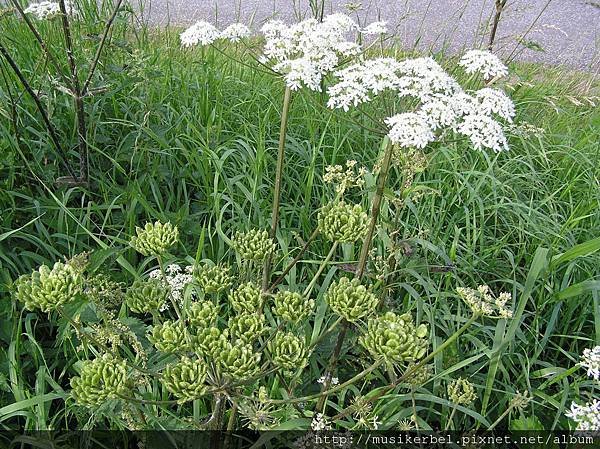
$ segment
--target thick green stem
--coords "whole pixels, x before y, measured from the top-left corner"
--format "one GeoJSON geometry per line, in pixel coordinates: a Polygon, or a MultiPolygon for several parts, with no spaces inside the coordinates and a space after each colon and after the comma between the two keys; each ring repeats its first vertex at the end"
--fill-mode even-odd
{"type": "MultiPolygon", "coordinates": [[[[290,87],[286,86],[283,103],[282,114],[280,129],[277,161],[276,168],[274,193],[272,211],[270,234],[271,239],[275,239],[279,218],[279,208],[281,192],[283,170],[284,164],[286,136],[288,119],[291,97],[291,91],[290,87]]],[[[270,255],[265,261],[263,272],[263,290],[267,290],[269,285],[272,256],[270,255]]]]}

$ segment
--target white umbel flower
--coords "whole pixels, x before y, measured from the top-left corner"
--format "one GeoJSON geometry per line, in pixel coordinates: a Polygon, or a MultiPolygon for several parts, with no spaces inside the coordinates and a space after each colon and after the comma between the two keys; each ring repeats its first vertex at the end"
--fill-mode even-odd
{"type": "Polygon", "coordinates": [[[587,375],[592,378],[596,380],[600,380],[600,346],[597,346],[591,349],[585,349],[582,356],[582,360],[580,364],[587,369],[587,375]]]}
{"type": "Polygon", "coordinates": [[[475,149],[480,150],[487,148],[491,149],[497,152],[508,150],[508,144],[502,128],[498,122],[486,115],[468,115],[457,127],[457,132],[464,135],[469,138],[475,149]]]}
{"type": "Polygon", "coordinates": [[[233,23],[224,29],[220,34],[220,38],[229,40],[232,42],[237,42],[241,40],[250,36],[251,32],[249,28],[245,25],[241,23],[233,23]]]}
{"type": "Polygon", "coordinates": [[[361,33],[365,35],[375,35],[386,34],[388,31],[387,22],[383,21],[377,21],[379,22],[374,22],[370,24],[361,30],[361,33]]]}
{"type": "Polygon", "coordinates": [[[435,139],[435,135],[424,117],[415,113],[401,113],[388,118],[385,121],[389,128],[388,135],[392,143],[397,144],[403,147],[423,148],[435,139]]]}
{"type": "MultiPolygon", "coordinates": [[[[42,1],[43,2],[29,4],[31,5],[24,9],[24,13],[33,15],[37,20],[45,20],[53,18],[61,13],[59,4],[58,2],[42,1]]],[[[76,11],[73,3],[67,0],[65,0],[65,9],[68,15],[73,16],[77,16],[76,11]]]]}
{"type": "Polygon", "coordinates": [[[508,73],[508,69],[500,59],[495,55],[487,51],[479,50],[471,50],[463,55],[458,64],[463,67],[468,74],[479,73],[487,80],[492,78],[506,76],[508,73]]]}
{"type": "Polygon", "coordinates": [[[187,47],[198,45],[205,46],[212,44],[215,41],[220,38],[221,34],[217,28],[211,24],[205,21],[199,21],[180,34],[180,39],[182,46],[187,47]]]}
{"type": "Polygon", "coordinates": [[[476,98],[479,102],[479,107],[483,113],[488,114],[486,115],[496,114],[511,123],[515,115],[515,109],[514,104],[510,98],[501,90],[489,88],[484,88],[477,91],[475,95],[476,98]]]}
{"type": "Polygon", "coordinates": [[[584,405],[579,405],[573,402],[571,405],[570,411],[565,414],[565,416],[574,420],[577,424],[577,431],[589,431],[596,432],[600,431],[600,401],[596,399],[584,405]]]}

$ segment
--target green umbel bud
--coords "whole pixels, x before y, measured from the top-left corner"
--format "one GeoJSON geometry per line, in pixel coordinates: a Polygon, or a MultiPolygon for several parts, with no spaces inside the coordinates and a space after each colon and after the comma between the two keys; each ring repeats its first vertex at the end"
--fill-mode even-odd
{"type": "Polygon", "coordinates": [[[429,380],[432,374],[432,365],[425,365],[417,366],[418,363],[412,362],[406,367],[406,372],[410,372],[409,376],[406,379],[406,383],[407,383],[416,387],[423,385],[429,380]]]}
{"type": "Polygon", "coordinates": [[[266,230],[260,230],[255,229],[245,232],[237,232],[232,239],[232,245],[234,249],[240,256],[243,260],[263,261],[276,250],[276,246],[266,230]]]}
{"type": "Polygon", "coordinates": [[[186,309],[187,317],[191,325],[201,329],[207,328],[213,325],[218,315],[218,307],[210,301],[198,301],[196,302],[192,302],[186,309]]]}
{"type": "Polygon", "coordinates": [[[350,322],[355,322],[369,315],[375,311],[378,303],[378,298],[364,286],[360,284],[358,279],[349,279],[343,276],[339,281],[332,283],[325,296],[325,300],[336,313],[350,322]]]}
{"type": "Polygon", "coordinates": [[[261,354],[254,351],[251,345],[245,344],[238,340],[234,343],[228,342],[226,346],[217,357],[218,363],[223,373],[235,381],[240,381],[248,379],[257,374],[260,368],[260,362],[261,354]]]}
{"type": "Polygon", "coordinates": [[[239,339],[246,343],[252,343],[268,330],[265,321],[264,315],[245,313],[241,313],[229,319],[228,325],[229,331],[233,340],[239,339]]]}
{"type": "Polygon", "coordinates": [[[164,224],[157,221],[153,224],[147,222],[144,228],[136,227],[136,236],[131,238],[130,245],[138,252],[146,256],[158,256],[163,254],[178,241],[178,228],[172,225],[168,222],[164,224]]]}
{"type": "Polygon", "coordinates": [[[198,282],[206,294],[207,293],[218,293],[227,289],[231,286],[233,279],[230,273],[230,268],[220,264],[212,266],[204,265],[199,268],[196,275],[198,282]]]}
{"type": "Polygon", "coordinates": [[[193,344],[195,352],[199,355],[208,358],[217,358],[222,351],[226,348],[228,341],[228,330],[222,331],[216,327],[209,327],[199,331],[197,335],[193,337],[193,344]]]}
{"type": "Polygon", "coordinates": [[[427,326],[423,324],[417,327],[414,325],[411,314],[396,315],[394,312],[388,312],[383,315],[378,317],[369,319],[367,333],[359,338],[359,343],[376,359],[382,358],[390,365],[419,360],[425,355],[428,347],[427,331],[427,326]]]}
{"type": "Polygon", "coordinates": [[[303,368],[308,363],[306,346],[303,340],[290,333],[278,333],[272,341],[270,341],[268,345],[274,365],[286,371],[295,371],[303,368]]]}
{"type": "Polygon", "coordinates": [[[473,384],[467,380],[461,377],[450,382],[447,389],[448,397],[452,402],[458,405],[462,405],[469,406],[475,401],[477,397],[473,384]]]}
{"type": "Polygon", "coordinates": [[[321,208],[318,214],[318,229],[327,239],[334,242],[346,243],[350,243],[364,238],[368,225],[368,216],[361,206],[349,204],[342,201],[338,201],[326,205],[321,208]]]}
{"type": "Polygon", "coordinates": [[[49,312],[66,303],[76,298],[82,291],[83,277],[80,271],[76,269],[68,263],[65,264],[58,262],[54,264],[52,269],[43,264],[37,271],[33,271],[31,275],[25,275],[20,277],[16,282],[16,290],[15,295],[17,300],[24,303],[26,309],[33,311],[39,309],[45,312],[49,312]]]}
{"type": "Polygon", "coordinates": [[[206,389],[205,381],[207,372],[207,366],[203,360],[195,359],[191,359],[187,357],[182,357],[178,362],[167,365],[162,375],[162,382],[169,392],[178,398],[178,402],[182,403],[196,399],[200,397],[205,393],[206,389]]]}
{"type": "Polygon", "coordinates": [[[293,323],[297,323],[306,318],[311,313],[314,308],[315,304],[313,300],[309,298],[306,298],[301,294],[297,292],[285,291],[280,291],[275,295],[273,313],[285,321],[293,323]]]}
{"type": "Polygon", "coordinates": [[[119,361],[109,354],[105,354],[93,360],[88,360],[83,363],[80,375],[72,378],[70,382],[72,389],[71,393],[77,403],[90,406],[100,404],[111,398],[117,398],[122,395],[126,396],[129,389],[127,378],[127,367],[125,361],[119,361]]]}
{"type": "Polygon", "coordinates": [[[228,295],[228,299],[235,311],[242,312],[254,313],[260,309],[262,305],[262,292],[259,286],[251,282],[242,285],[228,295]]]}
{"type": "Polygon", "coordinates": [[[175,322],[171,321],[165,321],[164,323],[153,326],[148,338],[159,351],[166,353],[178,353],[190,351],[190,346],[188,342],[188,335],[184,323],[179,321],[175,322]]]}
{"type": "Polygon", "coordinates": [[[126,302],[132,311],[139,313],[150,313],[161,310],[168,298],[170,293],[170,289],[157,279],[150,279],[146,280],[136,280],[131,287],[127,290],[126,297],[126,302]]]}

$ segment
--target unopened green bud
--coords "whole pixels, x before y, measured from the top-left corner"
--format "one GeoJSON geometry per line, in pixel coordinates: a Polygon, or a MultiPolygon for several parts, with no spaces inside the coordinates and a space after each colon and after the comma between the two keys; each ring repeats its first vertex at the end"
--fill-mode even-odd
{"type": "Polygon", "coordinates": [[[376,359],[382,358],[390,365],[419,360],[425,355],[429,343],[427,337],[428,331],[426,325],[422,324],[416,328],[410,314],[398,315],[392,312],[388,312],[383,315],[378,317],[369,319],[366,333],[359,338],[359,343],[376,359]]]}
{"type": "Polygon", "coordinates": [[[275,295],[273,313],[277,316],[286,321],[293,323],[297,323],[306,318],[314,308],[315,304],[313,300],[309,298],[306,298],[301,294],[297,292],[285,291],[280,291],[275,295]]]}
{"type": "Polygon", "coordinates": [[[204,265],[197,270],[196,277],[200,285],[205,293],[218,293],[227,289],[231,286],[233,279],[230,273],[230,268],[220,264],[212,266],[204,265]]]}
{"type": "Polygon", "coordinates": [[[261,288],[257,285],[251,282],[242,285],[235,290],[231,291],[227,298],[236,312],[242,312],[255,313],[261,308],[263,300],[261,288]]]}
{"type": "Polygon", "coordinates": [[[328,240],[343,243],[350,243],[364,238],[368,225],[368,216],[361,206],[349,204],[342,201],[338,201],[326,205],[321,208],[318,214],[318,229],[328,240]]]}
{"type": "Polygon", "coordinates": [[[364,286],[360,284],[359,280],[355,278],[351,280],[343,276],[339,281],[332,283],[325,296],[325,300],[336,313],[350,322],[355,322],[369,315],[374,312],[379,301],[375,295],[364,286]]]}
{"type": "Polygon", "coordinates": [[[268,330],[265,321],[264,315],[245,313],[241,313],[229,319],[228,326],[232,339],[239,339],[246,343],[251,343],[257,339],[268,330]]]}
{"type": "Polygon", "coordinates": [[[49,312],[64,304],[73,300],[82,293],[83,278],[81,272],[72,267],[69,263],[64,264],[56,261],[51,270],[47,265],[42,265],[37,271],[33,271],[31,275],[25,275],[20,277],[16,282],[16,290],[15,295],[17,300],[24,303],[26,309],[33,311],[39,309],[45,312],[49,312]]]}
{"type": "Polygon", "coordinates": [[[216,327],[209,327],[200,330],[193,338],[193,346],[196,353],[200,356],[213,359],[217,358],[226,347],[228,342],[228,330],[222,331],[216,327]]]}
{"type": "Polygon", "coordinates": [[[161,310],[168,299],[170,293],[170,289],[157,279],[150,279],[146,280],[136,280],[131,287],[127,290],[126,297],[127,304],[133,312],[140,313],[150,313],[161,310]]]}
{"type": "Polygon", "coordinates": [[[261,354],[254,351],[251,345],[243,344],[239,340],[234,343],[228,342],[226,346],[216,358],[223,373],[235,381],[240,381],[248,379],[256,375],[260,368],[260,362],[261,354]]]}
{"type": "Polygon", "coordinates": [[[119,361],[109,354],[105,354],[95,359],[83,362],[80,375],[72,378],[70,382],[72,389],[71,393],[77,403],[90,406],[101,404],[110,398],[116,398],[127,394],[129,387],[127,380],[127,367],[125,361],[119,361]]]}
{"type": "Polygon", "coordinates": [[[178,353],[190,351],[190,346],[188,342],[188,334],[184,324],[179,321],[175,322],[171,321],[165,321],[164,323],[155,325],[153,326],[148,338],[159,351],[166,353],[178,353]]]}
{"type": "Polygon", "coordinates": [[[303,340],[296,336],[290,333],[278,333],[273,340],[269,342],[268,346],[274,365],[286,371],[295,371],[303,368],[308,363],[306,346],[303,340]]]}
{"type": "Polygon", "coordinates": [[[471,382],[461,377],[456,379],[449,383],[447,388],[448,398],[454,403],[458,405],[463,405],[467,406],[472,404],[476,400],[477,396],[475,392],[474,386],[471,382]]]}
{"type": "Polygon", "coordinates": [[[263,261],[275,251],[276,246],[266,230],[260,230],[254,229],[246,232],[237,232],[232,239],[232,245],[235,251],[239,254],[242,259],[256,261],[263,261]]]}
{"type": "Polygon", "coordinates": [[[205,361],[198,359],[191,359],[187,357],[182,357],[178,362],[167,365],[162,375],[162,382],[169,392],[178,398],[178,402],[182,403],[200,398],[206,391],[205,381],[207,372],[207,367],[205,361]]]}
{"type": "Polygon", "coordinates": [[[191,325],[200,329],[208,328],[215,322],[218,314],[218,307],[210,301],[197,301],[191,303],[186,309],[187,317],[191,325]]]}
{"type": "Polygon", "coordinates": [[[168,222],[164,224],[157,221],[153,224],[147,222],[144,228],[136,227],[136,236],[131,238],[130,245],[138,252],[146,256],[159,256],[163,254],[178,241],[178,228],[172,225],[168,222]]]}

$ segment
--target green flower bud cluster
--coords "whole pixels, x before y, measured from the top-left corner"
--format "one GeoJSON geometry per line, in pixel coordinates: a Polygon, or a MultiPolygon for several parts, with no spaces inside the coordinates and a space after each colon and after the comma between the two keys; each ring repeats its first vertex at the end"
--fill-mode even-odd
{"type": "Polygon", "coordinates": [[[228,328],[233,340],[237,340],[238,339],[245,343],[251,343],[257,339],[268,330],[265,321],[264,315],[260,314],[241,313],[229,319],[228,328]]]}
{"type": "Polygon", "coordinates": [[[26,309],[33,311],[39,309],[45,312],[49,312],[55,309],[61,305],[75,299],[82,291],[83,281],[83,277],[80,271],[76,269],[68,263],[64,264],[60,262],[56,262],[51,270],[47,265],[42,265],[37,271],[33,271],[31,275],[25,275],[20,277],[16,282],[16,290],[15,295],[17,300],[24,303],[26,309]]]}
{"type": "Polygon", "coordinates": [[[232,239],[232,245],[235,251],[239,254],[242,259],[256,261],[263,261],[275,251],[276,246],[266,230],[255,229],[245,232],[237,232],[232,239]]]}
{"type": "Polygon", "coordinates": [[[126,293],[126,302],[132,311],[139,313],[150,313],[161,310],[168,299],[170,293],[170,289],[157,279],[149,279],[147,280],[136,280],[128,289],[126,293]]]}
{"type": "Polygon", "coordinates": [[[222,331],[216,327],[210,327],[200,330],[193,338],[193,345],[196,353],[201,356],[209,358],[217,358],[227,346],[228,342],[228,330],[222,331]]]}
{"type": "Polygon", "coordinates": [[[165,353],[175,353],[186,352],[189,350],[188,335],[184,323],[179,321],[165,321],[164,323],[155,325],[153,326],[148,338],[153,345],[159,350],[165,353]]]}
{"type": "Polygon", "coordinates": [[[122,395],[127,395],[129,388],[127,380],[127,367],[125,361],[119,361],[109,354],[105,354],[93,360],[88,360],[84,362],[79,376],[71,378],[70,382],[72,389],[71,393],[77,403],[90,406],[100,404],[111,398],[116,398],[122,395]]]}
{"type": "Polygon", "coordinates": [[[218,307],[210,301],[197,301],[191,303],[186,309],[187,316],[188,320],[191,325],[201,329],[207,328],[213,325],[217,318],[218,312],[218,307]]]}
{"type": "Polygon", "coordinates": [[[275,295],[273,313],[277,316],[286,321],[293,323],[297,323],[306,318],[314,308],[315,304],[312,299],[306,298],[301,294],[297,292],[285,291],[280,291],[275,295]]]}
{"type": "Polygon", "coordinates": [[[247,344],[239,344],[242,342],[238,341],[234,343],[227,342],[226,346],[217,356],[217,362],[223,373],[235,381],[240,381],[248,379],[257,374],[260,368],[260,364],[261,354],[254,351],[251,345],[247,344]]]}
{"type": "Polygon", "coordinates": [[[130,246],[145,256],[158,256],[166,253],[168,249],[178,241],[179,229],[168,222],[164,224],[157,221],[153,224],[147,222],[144,228],[136,227],[136,236],[132,237],[130,241],[130,246]]]}
{"type": "Polygon", "coordinates": [[[328,240],[343,243],[350,243],[364,238],[368,225],[368,216],[361,206],[349,204],[342,201],[337,201],[324,206],[320,210],[318,214],[318,229],[328,240]]]}
{"type": "Polygon", "coordinates": [[[325,300],[336,313],[350,322],[355,322],[369,315],[375,311],[379,299],[364,286],[360,284],[360,281],[356,278],[351,280],[343,276],[339,281],[332,283],[325,296],[325,300]]]}
{"type": "Polygon", "coordinates": [[[432,373],[433,369],[432,365],[425,365],[417,366],[418,363],[412,362],[407,366],[406,371],[411,373],[407,379],[406,378],[406,383],[416,387],[423,385],[431,378],[432,373]]]}
{"type": "Polygon", "coordinates": [[[477,396],[473,384],[467,380],[461,377],[450,382],[447,389],[448,397],[452,402],[458,405],[463,405],[467,406],[472,404],[476,400],[477,396]]]}
{"type": "Polygon", "coordinates": [[[205,293],[218,293],[227,289],[231,286],[233,279],[230,273],[230,267],[219,264],[212,266],[204,265],[199,268],[196,274],[196,278],[205,293]]]}
{"type": "Polygon", "coordinates": [[[242,312],[254,313],[261,308],[263,300],[261,288],[257,285],[251,282],[242,285],[228,294],[228,299],[235,311],[242,312]]]}
{"type": "Polygon", "coordinates": [[[359,343],[376,359],[383,358],[385,362],[391,365],[419,360],[425,355],[429,343],[427,337],[428,330],[425,324],[416,327],[410,314],[397,315],[392,312],[388,312],[383,315],[369,320],[366,334],[359,338],[359,343]]]}
{"type": "Polygon", "coordinates": [[[303,340],[296,336],[290,333],[278,333],[273,340],[269,342],[268,347],[271,354],[274,365],[287,371],[295,371],[303,368],[308,363],[306,346],[303,340]]]}
{"type": "Polygon", "coordinates": [[[196,399],[202,396],[206,391],[205,381],[207,373],[207,367],[204,361],[197,359],[191,359],[187,357],[182,357],[178,362],[167,365],[162,375],[162,382],[169,392],[178,398],[178,402],[182,403],[196,399]]]}

